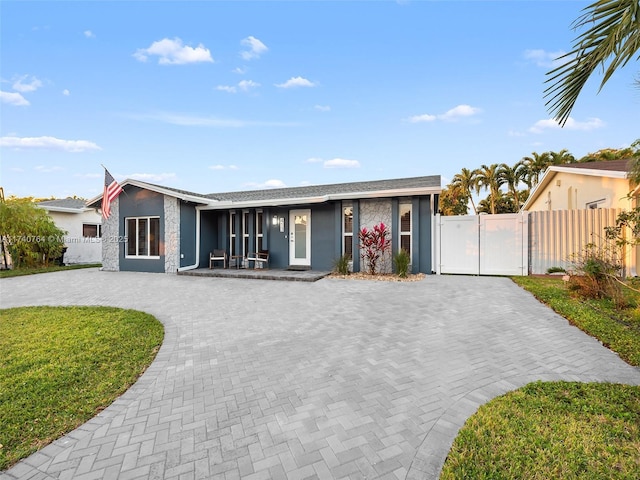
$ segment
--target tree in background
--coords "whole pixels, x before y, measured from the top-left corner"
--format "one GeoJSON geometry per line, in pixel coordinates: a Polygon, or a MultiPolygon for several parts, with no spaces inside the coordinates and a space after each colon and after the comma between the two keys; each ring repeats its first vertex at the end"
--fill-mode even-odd
{"type": "Polygon", "coordinates": [[[519,211],[521,204],[518,187],[519,183],[524,179],[527,173],[526,165],[521,160],[512,167],[506,164],[500,164],[498,174],[502,180],[503,184],[507,186],[509,194],[513,200],[515,211],[519,211]]]}
{"type": "Polygon", "coordinates": [[[530,189],[537,185],[542,174],[551,163],[551,156],[549,152],[545,152],[539,155],[537,152],[532,152],[531,156],[522,157],[522,161],[526,168],[526,173],[523,178],[523,180],[530,189]]]}
{"type": "Polygon", "coordinates": [[[483,164],[476,172],[476,177],[479,186],[489,191],[489,197],[488,197],[490,208],[490,213],[495,215],[497,202],[501,194],[500,188],[504,181],[499,172],[500,167],[499,164],[493,164],[488,166],[483,164]]]}
{"type": "Polygon", "coordinates": [[[439,199],[439,212],[443,215],[447,216],[458,215],[468,215],[468,206],[471,196],[461,188],[453,184],[449,184],[441,193],[439,199]]]}
{"type": "MultiPolygon", "coordinates": [[[[457,191],[455,197],[460,197],[464,194],[467,198],[466,202],[471,202],[474,214],[477,214],[477,209],[474,201],[473,200],[473,191],[478,195],[480,188],[477,179],[477,170],[470,170],[464,167],[459,174],[454,175],[451,184],[457,191]]],[[[468,211],[465,204],[465,216],[468,211]]]]}
{"type": "Polygon", "coordinates": [[[594,71],[600,66],[605,74],[599,87],[601,89],[617,69],[626,65],[636,54],[640,48],[640,0],[598,0],[585,8],[582,15],[572,24],[574,29],[588,28],[574,40],[573,49],[557,60],[565,60],[564,64],[548,72],[547,83],[552,83],[545,91],[546,105],[549,111],[561,126],[565,125],[581,91],[594,71]]]}
{"type": "Polygon", "coordinates": [[[3,256],[6,248],[10,254],[14,268],[44,266],[62,255],[64,244],[64,237],[67,233],[57,227],[45,210],[37,207],[31,198],[21,198],[11,197],[6,200],[0,201],[0,238],[3,248],[3,256]]]}

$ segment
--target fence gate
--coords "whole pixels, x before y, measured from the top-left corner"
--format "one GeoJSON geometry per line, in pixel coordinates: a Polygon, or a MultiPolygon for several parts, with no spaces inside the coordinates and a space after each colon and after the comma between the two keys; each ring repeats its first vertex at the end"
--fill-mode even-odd
{"type": "Polygon", "coordinates": [[[516,214],[451,216],[436,215],[436,229],[435,262],[437,274],[503,275],[524,276],[528,274],[528,214],[516,214]]]}

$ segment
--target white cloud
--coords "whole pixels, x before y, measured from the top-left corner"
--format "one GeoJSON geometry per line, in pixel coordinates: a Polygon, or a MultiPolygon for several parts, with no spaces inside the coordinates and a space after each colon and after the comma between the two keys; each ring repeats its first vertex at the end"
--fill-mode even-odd
{"type": "Polygon", "coordinates": [[[539,67],[548,68],[554,68],[568,61],[568,58],[557,60],[557,59],[565,54],[565,51],[548,52],[542,49],[527,49],[523,54],[523,56],[527,61],[532,63],[539,67]]]}
{"type": "Polygon", "coordinates": [[[68,89],[64,89],[62,93],[65,96],[70,96],[70,91],[68,89]]]}
{"type": "Polygon", "coordinates": [[[237,67],[232,70],[232,73],[240,74],[244,74],[249,70],[245,67],[237,67]]]}
{"type": "Polygon", "coordinates": [[[460,118],[473,116],[481,112],[481,109],[475,107],[471,107],[470,105],[463,104],[457,106],[443,114],[438,116],[441,120],[454,121],[460,118]]]}
{"type": "Polygon", "coordinates": [[[360,166],[359,161],[339,158],[333,158],[335,159],[328,160],[323,162],[323,168],[359,168],[360,166]]]}
{"type": "Polygon", "coordinates": [[[407,118],[410,123],[432,122],[438,120],[453,122],[453,121],[457,121],[462,118],[470,117],[479,114],[482,110],[479,108],[464,104],[461,104],[449,110],[442,114],[432,115],[434,114],[425,114],[417,115],[407,118]]]}
{"type": "Polygon", "coordinates": [[[162,173],[158,174],[150,173],[134,173],[126,176],[128,178],[151,182],[162,182],[166,180],[174,179],[177,175],[174,173],[162,173]]]}
{"type": "Polygon", "coordinates": [[[49,136],[33,137],[20,137],[10,136],[10,137],[0,137],[0,147],[5,147],[23,149],[38,149],[59,150],[74,153],[101,150],[99,146],[93,142],[82,140],[64,140],[49,136]]]}
{"type": "Polygon", "coordinates": [[[248,48],[248,50],[243,51],[240,53],[241,57],[245,60],[251,60],[259,58],[262,54],[268,51],[268,47],[262,42],[258,39],[252,36],[249,36],[241,41],[241,45],[242,45],[248,48]]]}
{"type": "Polygon", "coordinates": [[[420,115],[416,115],[409,118],[409,122],[413,123],[430,122],[435,121],[437,117],[434,115],[426,114],[422,114],[420,115]]]}
{"type": "Polygon", "coordinates": [[[95,34],[90,30],[85,30],[83,33],[86,38],[95,38],[95,34]]]}
{"type": "Polygon", "coordinates": [[[23,97],[20,93],[0,91],[0,102],[16,106],[27,106],[31,103],[23,97]]]}
{"type": "Polygon", "coordinates": [[[34,171],[35,170],[40,173],[50,173],[63,170],[63,168],[59,166],[45,166],[41,165],[34,167],[34,171]]]}
{"type": "Polygon", "coordinates": [[[196,48],[187,45],[183,45],[182,39],[177,38],[171,39],[165,38],[159,41],[153,42],[149,48],[143,49],[139,49],[132,55],[138,60],[145,63],[149,57],[154,55],[159,57],[158,63],[161,65],[176,65],[203,62],[214,62],[209,50],[201,43],[196,48]]]}
{"type": "Polygon", "coordinates": [[[286,88],[309,87],[315,87],[316,84],[305,78],[299,76],[297,77],[293,77],[281,84],[277,84],[274,86],[281,88],[286,88]]]}
{"type": "Polygon", "coordinates": [[[306,159],[306,163],[322,163],[324,160],[321,158],[313,157],[306,159]]]}
{"type": "Polygon", "coordinates": [[[236,93],[237,91],[236,87],[232,86],[224,85],[218,85],[215,90],[224,91],[228,93],[236,93]]]}
{"type": "Polygon", "coordinates": [[[15,80],[12,86],[14,90],[18,92],[25,93],[32,92],[43,86],[42,85],[42,82],[34,76],[25,75],[15,80]]]}
{"type": "Polygon", "coordinates": [[[560,129],[582,131],[588,131],[604,127],[605,123],[598,118],[588,118],[586,121],[582,122],[577,121],[569,116],[563,128],[553,119],[545,119],[537,121],[529,130],[532,133],[541,133],[546,130],[560,129]]]}
{"type": "Polygon", "coordinates": [[[327,105],[328,106],[319,105],[315,105],[314,108],[315,109],[322,112],[327,112],[331,110],[331,107],[327,105]]]}
{"type": "Polygon", "coordinates": [[[243,80],[238,83],[239,90],[240,89],[244,91],[247,91],[252,88],[256,88],[260,86],[260,83],[255,82],[251,80],[243,80]]]}
{"type": "Polygon", "coordinates": [[[254,189],[267,189],[282,188],[286,188],[286,184],[282,181],[278,179],[269,179],[263,183],[259,183],[251,182],[245,184],[246,187],[254,189]]]}
{"type": "Polygon", "coordinates": [[[208,168],[212,170],[218,170],[216,171],[223,170],[238,170],[238,167],[235,165],[226,165],[216,164],[218,165],[213,165],[208,168]]]}

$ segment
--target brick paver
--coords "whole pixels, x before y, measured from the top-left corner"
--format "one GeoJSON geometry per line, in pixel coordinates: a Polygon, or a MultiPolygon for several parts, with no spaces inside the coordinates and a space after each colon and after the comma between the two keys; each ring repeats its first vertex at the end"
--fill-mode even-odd
{"type": "Polygon", "coordinates": [[[394,283],[326,278],[315,283],[210,278],[91,270],[79,270],[0,280],[0,307],[28,305],[109,305],[147,311],[165,324],[165,341],[154,363],[132,388],[92,420],[1,474],[4,479],[232,479],[437,478],[455,435],[468,416],[489,399],[537,379],[623,382],[640,385],[640,370],[624,363],[613,353],[566,322],[506,278],[433,276],[416,283],[394,283]]]}

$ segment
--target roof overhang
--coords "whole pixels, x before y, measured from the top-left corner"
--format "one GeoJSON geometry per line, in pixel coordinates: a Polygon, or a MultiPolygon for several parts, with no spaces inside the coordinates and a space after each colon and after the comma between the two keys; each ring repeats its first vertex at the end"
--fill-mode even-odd
{"type": "MultiPolygon", "coordinates": [[[[157,193],[169,196],[185,201],[202,204],[207,204],[218,201],[215,200],[174,190],[132,179],[126,179],[119,184],[123,189],[129,185],[135,186],[147,190],[153,191],[157,193]]],[[[102,199],[103,195],[101,194],[87,201],[87,207],[100,208],[100,203],[102,199]]]]}
{"type": "Polygon", "coordinates": [[[200,207],[203,210],[217,210],[268,207],[287,206],[325,203],[331,201],[349,200],[411,196],[436,194],[440,194],[442,189],[439,187],[421,187],[419,188],[398,189],[377,191],[355,192],[348,192],[308,197],[280,198],[256,200],[238,201],[226,201],[222,200],[211,204],[200,207]]]}
{"type": "Polygon", "coordinates": [[[75,214],[79,214],[91,210],[91,209],[87,207],[77,208],[66,207],[50,206],[37,204],[38,207],[48,211],[49,212],[71,213],[75,214]]]}

